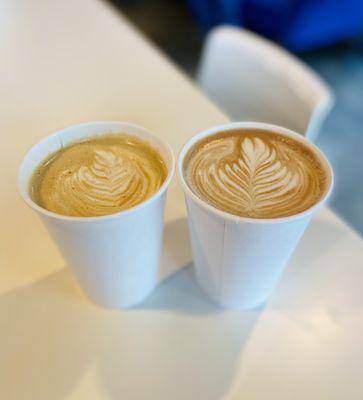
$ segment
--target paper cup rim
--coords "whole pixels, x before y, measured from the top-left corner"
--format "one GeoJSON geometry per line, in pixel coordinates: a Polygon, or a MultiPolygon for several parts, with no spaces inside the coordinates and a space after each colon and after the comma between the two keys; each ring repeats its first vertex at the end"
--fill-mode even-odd
{"type": "Polygon", "coordinates": [[[290,129],[273,124],[250,121],[245,121],[241,122],[232,122],[211,127],[200,132],[194,135],[185,142],[178,154],[177,165],[178,177],[185,194],[204,209],[224,219],[237,223],[246,222],[267,224],[288,222],[305,217],[312,214],[322,207],[331,194],[334,186],[334,176],[332,168],[328,160],[319,148],[305,137],[298,133],[290,129]],[[186,155],[191,147],[200,140],[209,136],[222,132],[231,131],[239,128],[243,129],[260,129],[290,137],[302,143],[316,154],[323,165],[327,175],[328,181],[327,188],[323,196],[309,208],[301,212],[288,216],[273,218],[256,218],[244,217],[229,213],[218,208],[206,202],[194,193],[185,180],[183,170],[183,163],[186,155]]]}
{"type": "Polygon", "coordinates": [[[46,136],[32,146],[23,157],[18,169],[17,184],[20,195],[28,206],[42,214],[57,220],[69,221],[83,223],[99,222],[107,220],[115,219],[119,217],[128,215],[145,207],[161,196],[167,189],[175,173],[175,155],[169,143],[142,126],[128,122],[113,120],[96,120],[68,126],[62,129],[56,131],[46,136]],[[111,214],[88,217],[62,215],[48,210],[38,205],[30,196],[29,191],[22,182],[22,174],[25,162],[34,148],[44,143],[52,138],[71,130],[82,128],[89,126],[95,126],[98,125],[120,125],[120,129],[126,129],[128,128],[135,129],[146,134],[154,139],[165,148],[170,158],[170,166],[168,169],[168,173],[163,183],[157,191],[150,197],[144,201],[130,208],[111,214]]]}

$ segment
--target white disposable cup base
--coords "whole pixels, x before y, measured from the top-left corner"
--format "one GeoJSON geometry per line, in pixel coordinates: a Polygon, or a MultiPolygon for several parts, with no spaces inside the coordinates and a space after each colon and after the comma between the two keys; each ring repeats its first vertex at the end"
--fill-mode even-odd
{"type": "Polygon", "coordinates": [[[142,127],[127,123],[114,121],[101,121],[76,125],[50,135],[30,149],[24,158],[19,169],[18,183],[20,192],[26,203],[37,212],[57,245],[67,264],[73,271],[80,285],[92,300],[103,307],[124,308],[135,305],[144,299],[157,285],[159,264],[162,242],[164,208],[167,190],[174,171],[174,156],[169,146],[142,127]],[[98,217],[72,217],[56,214],[41,207],[32,200],[29,194],[29,180],[36,167],[50,154],[71,143],[106,133],[111,134],[126,133],[144,140],[157,149],[167,164],[168,172],[167,178],[158,192],[142,203],[130,209],[114,214],[98,217]]]}
{"type": "Polygon", "coordinates": [[[192,137],[184,146],[180,153],[178,161],[178,169],[180,180],[184,190],[187,209],[196,278],[203,291],[216,303],[223,307],[235,309],[247,309],[257,307],[265,302],[276,286],[287,262],[295,248],[314,213],[322,207],[330,195],[333,184],[333,173],[328,161],[318,148],[300,135],[290,130],[273,125],[253,122],[235,122],[211,128],[192,137]],[[188,186],[183,175],[183,166],[184,158],[190,148],[201,139],[219,132],[234,130],[240,128],[261,129],[282,134],[295,139],[303,143],[316,154],[327,172],[327,188],[326,192],[319,201],[306,211],[292,216],[272,219],[255,219],[239,217],[219,210],[200,199],[188,186]]]}

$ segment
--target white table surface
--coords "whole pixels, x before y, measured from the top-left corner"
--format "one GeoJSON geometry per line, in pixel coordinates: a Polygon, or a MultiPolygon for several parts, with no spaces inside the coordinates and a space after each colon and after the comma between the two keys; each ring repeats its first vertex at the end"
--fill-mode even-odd
{"type": "MultiPolygon", "coordinates": [[[[97,0],[66,0],[57,2],[48,0],[0,0],[0,132],[1,136],[0,247],[0,398],[8,400],[78,399],[195,400],[279,399],[356,400],[363,398],[363,242],[351,229],[329,210],[322,211],[313,221],[289,265],[278,288],[264,309],[246,312],[222,311],[208,302],[196,287],[190,267],[185,269],[167,280],[140,306],[130,311],[108,311],[94,306],[83,296],[36,216],[24,206],[16,191],[16,171],[23,154],[33,143],[53,131],[78,122],[103,119],[125,120],[143,125],[168,140],[176,151],[187,138],[197,131],[228,119],[200,93],[189,80],[109,6],[97,0]]],[[[190,255],[182,196],[175,181],[168,200],[164,265],[169,271],[189,263],[190,255]]]]}

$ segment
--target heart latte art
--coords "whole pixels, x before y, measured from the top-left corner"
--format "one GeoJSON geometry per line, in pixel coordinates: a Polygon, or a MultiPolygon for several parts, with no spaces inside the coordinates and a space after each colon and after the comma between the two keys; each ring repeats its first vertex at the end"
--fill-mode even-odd
{"type": "Polygon", "coordinates": [[[184,175],[189,186],[196,195],[208,203],[222,210],[235,215],[254,218],[274,218],[292,215],[306,210],[319,200],[325,191],[326,187],[324,170],[320,162],[312,152],[301,143],[281,135],[268,132],[250,130],[228,132],[209,137],[196,144],[189,152],[184,162],[184,175]]]}
{"type": "Polygon", "coordinates": [[[65,148],[53,155],[40,166],[34,175],[31,185],[31,189],[34,198],[38,204],[49,210],[60,214],[72,216],[97,216],[115,213],[133,207],[150,197],[159,189],[166,177],[166,166],[157,152],[145,143],[125,135],[115,135],[79,143],[65,148]]]}

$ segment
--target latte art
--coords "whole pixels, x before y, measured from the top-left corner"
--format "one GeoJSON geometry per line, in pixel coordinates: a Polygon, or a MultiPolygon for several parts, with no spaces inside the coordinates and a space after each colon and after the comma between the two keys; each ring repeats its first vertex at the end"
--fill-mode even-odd
{"type": "Polygon", "coordinates": [[[291,215],[305,210],[312,206],[322,195],[325,189],[324,172],[319,162],[311,152],[301,144],[293,140],[277,134],[267,134],[257,131],[233,132],[210,137],[199,143],[191,150],[185,162],[185,175],[188,185],[197,195],[210,204],[232,214],[254,218],[271,218],[291,215]]]}
{"type": "Polygon", "coordinates": [[[72,216],[97,216],[110,214],[133,207],[150,197],[159,189],[166,177],[166,168],[159,155],[147,145],[133,138],[124,135],[105,139],[96,139],[70,146],[60,151],[38,170],[39,182],[33,179],[33,191],[35,199],[40,205],[49,210],[60,214],[72,216]]]}

